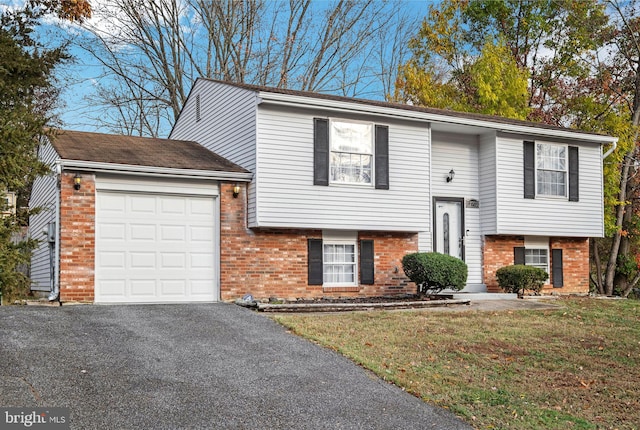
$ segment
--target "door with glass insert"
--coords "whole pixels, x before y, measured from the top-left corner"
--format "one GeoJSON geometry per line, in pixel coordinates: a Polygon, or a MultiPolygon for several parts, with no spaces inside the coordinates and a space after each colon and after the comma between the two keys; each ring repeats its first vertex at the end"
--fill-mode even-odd
{"type": "Polygon", "coordinates": [[[436,199],[435,204],[435,220],[434,224],[435,246],[435,251],[441,253],[450,255],[460,259],[464,259],[464,235],[463,206],[463,200],[440,200],[436,199]]]}

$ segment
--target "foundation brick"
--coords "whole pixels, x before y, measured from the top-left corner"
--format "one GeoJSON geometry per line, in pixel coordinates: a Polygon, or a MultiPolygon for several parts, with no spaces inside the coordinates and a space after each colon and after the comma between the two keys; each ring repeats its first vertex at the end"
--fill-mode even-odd
{"type": "Polygon", "coordinates": [[[233,300],[248,293],[259,299],[271,297],[290,299],[347,296],[372,296],[390,294],[411,293],[415,292],[415,286],[406,279],[402,271],[401,260],[406,253],[417,251],[417,234],[364,232],[359,233],[359,240],[374,240],[375,262],[375,285],[360,285],[356,287],[326,287],[308,284],[307,249],[307,239],[322,239],[322,230],[274,229],[248,229],[246,221],[246,188],[243,184],[239,198],[232,198],[232,188],[234,184],[221,184],[221,255],[220,259],[221,279],[221,300],[233,300]]]}
{"type": "MultiPolygon", "coordinates": [[[[551,249],[563,249],[563,287],[555,288],[549,283],[543,287],[542,294],[588,294],[589,290],[589,238],[555,238],[550,238],[549,256],[551,260],[551,249]]],[[[483,271],[484,281],[489,292],[501,292],[496,279],[495,272],[502,267],[514,264],[514,247],[524,247],[524,236],[485,236],[483,250],[484,267],[483,271]]],[[[550,272],[553,264],[550,260],[550,272]]],[[[553,280],[553,273],[548,274],[553,280]]]]}

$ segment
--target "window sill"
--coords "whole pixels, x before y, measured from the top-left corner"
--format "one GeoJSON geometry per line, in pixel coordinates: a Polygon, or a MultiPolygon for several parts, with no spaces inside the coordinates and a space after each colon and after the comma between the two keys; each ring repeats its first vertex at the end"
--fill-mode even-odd
{"type": "Polygon", "coordinates": [[[534,199],[543,200],[562,201],[569,201],[568,197],[564,196],[559,196],[547,195],[539,194],[541,195],[536,194],[534,199]]]}
{"type": "Polygon", "coordinates": [[[345,182],[341,182],[337,181],[335,182],[331,182],[330,181],[329,186],[334,187],[355,188],[369,188],[373,189],[374,187],[373,183],[367,183],[345,182]]]}
{"type": "Polygon", "coordinates": [[[360,290],[360,286],[323,286],[323,292],[359,292],[360,290]]]}

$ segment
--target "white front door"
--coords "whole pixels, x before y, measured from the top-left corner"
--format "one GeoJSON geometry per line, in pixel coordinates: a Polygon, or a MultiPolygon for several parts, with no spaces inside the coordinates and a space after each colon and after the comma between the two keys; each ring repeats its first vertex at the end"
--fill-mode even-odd
{"type": "Polygon", "coordinates": [[[440,200],[436,199],[435,207],[435,252],[446,254],[462,259],[464,258],[464,250],[463,231],[464,226],[463,219],[463,200],[440,200]]]}

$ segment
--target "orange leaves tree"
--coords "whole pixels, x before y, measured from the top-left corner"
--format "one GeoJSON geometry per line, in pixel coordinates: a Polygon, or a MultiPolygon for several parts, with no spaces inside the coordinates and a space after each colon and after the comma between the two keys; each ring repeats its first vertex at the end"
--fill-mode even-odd
{"type": "Polygon", "coordinates": [[[604,162],[605,232],[607,237],[592,240],[592,286],[599,294],[627,296],[640,282],[640,270],[635,256],[640,253],[640,185],[638,153],[638,128],[640,117],[640,20],[638,0],[586,0],[575,2],[508,0],[445,0],[431,6],[419,32],[410,43],[414,57],[401,67],[393,98],[421,105],[473,112],[487,113],[610,134],[619,138],[618,148],[604,162]]]}

